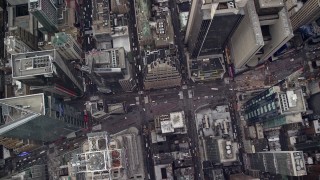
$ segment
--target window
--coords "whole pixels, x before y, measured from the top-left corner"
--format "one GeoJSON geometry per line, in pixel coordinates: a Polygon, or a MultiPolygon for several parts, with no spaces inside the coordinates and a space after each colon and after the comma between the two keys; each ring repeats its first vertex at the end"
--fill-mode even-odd
{"type": "Polygon", "coordinates": [[[16,8],[16,17],[24,16],[29,15],[28,6],[28,4],[24,4],[20,5],[17,5],[16,8]]]}

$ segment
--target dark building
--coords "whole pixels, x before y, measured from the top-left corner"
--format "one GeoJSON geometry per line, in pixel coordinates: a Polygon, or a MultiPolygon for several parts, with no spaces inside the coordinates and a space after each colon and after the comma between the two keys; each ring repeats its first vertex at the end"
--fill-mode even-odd
{"type": "Polygon", "coordinates": [[[38,94],[1,99],[0,104],[2,110],[1,114],[4,118],[0,125],[0,136],[4,137],[34,140],[40,142],[51,142],[72,132],[79,130],[85,126],[81,112],[65,104],[62,99],[55,98],[51,96],[47,96],[42,93],[38,94]]]}
{"type": "Polygon", "coordinates": [[[249,169],[258,170],[259,170],[263,172],[268,172],[274,174],[278,174],[290,176],[303,176],[307,174],[303,154],[303,152],[299,151],[271,151],[269,152],[263,152],[248,154],[248,159],[250,163],[250,165],[249,169]]]}
{"type": "Polygon", "coordinates": [[[263,124],[264,128],[271,128],[280,126],[286,124],[302,122],[301,121],[302,118],[300,113],[306,111],[305,103],[302,90],[298,88],[296,89],[285,89],[281,86],[274,86],[254,97],[245,103],[243,107],[245,111],[245,117],[248,121],[249,124],[253,124],[258,122],[263,124]]]}
{"type": "Polygon", "coordinates": [[[215,1],[208,0],[206,1],[192,1],[192,4],[189,16],[185,41],[187,45],[192,58],[196,58],[199,56],[214,54],[221,54],[225,44],[228,38],[232,33],[235,28],[238,24],[242,17],[239,10],[233,0],[228,2],[224,1],[219,2],[215,1]]]}

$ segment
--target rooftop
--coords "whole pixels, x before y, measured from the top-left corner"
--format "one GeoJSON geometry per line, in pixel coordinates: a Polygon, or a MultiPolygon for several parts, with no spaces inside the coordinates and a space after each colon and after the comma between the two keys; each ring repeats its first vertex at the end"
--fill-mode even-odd
{"type": "Polygon", "coordinates": [[[88,133],[88,143],[86,144],[87,150],[83,153],[77,154],[75,159],[73,160],[72,165],[75,169],[77,173],[81,173],[85,171],[87,178],[92,178],[96,177],[103,175],[107,179],[115,179],[124,175],[124,171],[120,171],[121,168],[125,168],[125,165],[123,159],[124,152],[117,140],[110,139],[108,132],[97,132],[93,133],[88,133]]]}
{"type": "Polygon", "coordinates": [[[55,58],[57,52],[53,51],[37,51],[35,52],[31,52],[16,54],[12,55],[11,58],[12,70],[12,74],[13,78],[18,78],[28,76],[32,76],[42,74],[48,74],[48,73],[53,71],[51,64],[54,60],[59,60],[55,58]]]}
{"type": "Polygon", "coordinates": [[[222,55],[215,55],[211,56],[205,56],[201,57],[196,60],[192,61],[192,69],[199,69],[201,71],[205,71],[203,72],[218,70],[224,69],[224,67],[222,65],[223,58],[222,55]]]}
{"type": "Polygon", "coordinates": [[[284,4],[283,0],[257,0],[256,3],[258,3],[261,8],[269,8],[280,7],[284,7],[285,4],[284,4]]]}
{"type": "Polygon", "coordinates": [[[167,115],[163,115],[156,117],[155,118],[156,127],[160,127],[162,133],[172,133],[180,131],[180,129],[186,129],[185,120],[185,116],[183,111],[179,111],[181,112],[173,112],[167,115]]]}
{"type": "Polygon", "coordinates": [[[144,40],[152,38],[151,27],[150,29],[149,19],[150,15],[149,4],[148,5],[149,1],[147,0],[135,0],[135,2],[136,8],[135,6],[136,12],[136,19],[138,19],[137,24],[138,37],[139,41],[144,41],[144,40]]]}
{"type": "Polygon", "coordinates": [[[60,33],[55,33],[55,36],[52,37],[51,40],[53,46],[62,46],[66,45],[66,42],[67,44],[71,35],[69,35],[63,32],[58,32],[60,33]]]}
{"type": "Polygon", "coordinates": [[[92,20],[93,18],[92,27],[95,35],[96,34],[109,34],[111,31],[110,15],[109,2],[108,0],[93,0],[93,4],[92,11],[93,11],[92,16],[93,14],[92,20]]]}
{"type": "Polygon", "coordinates": [[[153,26],[156,26],[152,29],[154,29],[153,34],[153,39],[154,37],[156,47],[160,48],[164,47],[168,47],[170,44],[174,44],[174,33],[172,24],[171,20],[171,16],[169,12],[167,12],[163,18],[162,16],[157,19],[153,26]]]}
{"type": "Polygon", "coordinates": [[[174,174],[177,178],[177,180],[192,180],[194,179],[194,175],[195,171],[194,171],[193,167],[188,167],[186,168],[180,168],[175,170],[174,173],[174,174]]]}
{"type": "Polygon", "coordinates": [[[295,89],[293,90],[288,90],[279,94],[280,99],[280,101],[283,96],[286,96],[287,101],[287,105],[286,103],[281,103],[281,110],[283,113],[290,112],[301,112],[306,110],[304,97],[303,94],[302,89],[295,89]]]}
{"type": "Polygon", "coordinates": [[[214,109],[207,108],[199,111],[197,112],[195,117],[196,119],[196,127],[199,132],[200,132],[200,136],[207,137],[220,137],[224,136],[229,135],[229,137],[233,137],[233,129],[231,124],[231,120],[230,113],[228,110],[228,106],[226,105],[222,105],[224,106],[218,106],[214,109]]]}
{"type": "Polygon", "coordinates": [[[162,180],[164,179],[169,180],[173,180],[173,172],[172,165],[170,164],[161,164],[163,165],[158,165],[154,166],[154,168],[156,180],[162,180]]]}
{"type": "Polygon", "coordinates": [[[160,122],[161,126],[161,129],[162,133],[173,133],[174,131],[173,125],[171,121],[162,121],[160,122]]]}
{"type": "Polygon", "coordinates": [[[96,51],[98,50],[94,50],[86,54],[86,61],[87,65],[91,68],[94,68],[94,71],[98,71],[103,69],[108,70],[106,69],[110,69],[110,72],[121,72],[121,69],[126,68],[125,57],[125,52],[124,48],[113,48],[115,49],[102,50],[96,51]]]}
{"type": "Polygon", "coordinates": [[[228,140],[220,139],[216,139],[208,137],[209,138],[205,138],[205,147],[206,151],[205,154],[206,159],[214,162],[217,163],[229,164],[238,160],[236,155],[238,152],[238,145],[236,142],[232,142],[228,140]]]}
{"type": "Polygon", "coordinates": [[[170,120],[172,123],[173,128],[183,128],[184,126],[184,112],[182,111],[180,112],[176,112],[170,113],[170,120]]]}

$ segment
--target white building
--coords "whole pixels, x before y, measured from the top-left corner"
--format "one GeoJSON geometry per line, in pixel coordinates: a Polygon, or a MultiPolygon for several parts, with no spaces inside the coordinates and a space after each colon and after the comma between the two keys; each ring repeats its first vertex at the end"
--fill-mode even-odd
{"type": "Polygon", "coordinates": [[[30,52],[33,51],[29,46],[22,41],[18,39],[14,36],[9,36],[5,38],[4,43],[6,46],[7,53],[11,54],[20,53],[30,52]]]}
{"type": "Polygon", "coordinates": [[[187,132],[187,128],[186,128],[184,111],[180,111],[178,112],[174,112],[167,114],[156,116],[154,120],[155,122],[155,126],[157,133],[162,134],[184,134],[187,132]]]}

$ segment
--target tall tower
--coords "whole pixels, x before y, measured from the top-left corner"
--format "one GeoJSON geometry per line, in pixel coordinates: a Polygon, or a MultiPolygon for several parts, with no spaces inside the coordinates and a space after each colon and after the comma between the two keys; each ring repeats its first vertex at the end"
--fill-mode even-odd
{"type": "Polygon", "coordinates": [[[38,51],[16,54],[11,55],[12,71],[12,79],[18,80],[27,85],[50,92],[60,95],[64,97],[76,97],[81,96],[83,92],[83,88],[79,78],[76,74],[74,68],[70,68],[55,50],[49,50],[45,51],[38,51]]]}
{"type": "Polygon", "coordinates": [[[259,170],[265,172],[269,172],[274,174],[278,174],[290,176],[303,176],[307,174],[305,163],[304,156],[302,151],[271,151],[269,152],[262,152],[250,154],[248,154],[248,158],[250,165],[250,169],[255,170],[259,170]]]}
{"type": "Polygon", "coordinates": [[[53,33],[58,31],[57,27],[58,19],[58,11],[57,9],[51,0],[29,0],[29,12],[33,14],[37,19],[40,22],[41,26],[39,26],[39,29],[43,29],[45,31],[53,33]]]}
{"type": "Polygon", "coordinates": [[[242,16],[239,10],[234,1],[226,2],[228,1],[214,0],[193,0],[192,3],[187,28],[185,40],[192,58],[196,58],[199,56],[215,54],[221,54],[225,44],[228,38],[232,33],[235,27],[236,27],[242,16]]]}
{"type": "Polygon", "coordinates": [[[51,142],[74,131],[77,131],[85,126],[82,116],[79,110],[77,110],[63,103],[63,99],[58,99],[41,93],[37,94],[1,99],[0,101],[0,105],[3,110],[1,114],[4,120],[0,125],[0,136],[12,138],[27,139],[34,140],[40,142],[51,142]]]}
{"type": "Polygon", "coordinates": [[[320,5],[318,0],[309,0],[307,1],[306,1],[302,8],[296,13],[292,16],[290,17],[293,30],[297,30],[298,28],[315,20],[320,17],[320,5]]]}
{"type": "Polygon", "coordinates": [[[58,32],[60,33],[55,33],[55,36],[51,38],[53,39],[51,41],[53,46],[58,52],[65,60],[76,60],[76,59],[80,60],[81,58],[82,51],[79,44],[75,40],[70,34],[67,34],[63,32],[58,32]]]}
{"type": "Polygon", "coordinates": [[[245,112],[245,117],[249,124],[259,123],[263,123],[264,128],[271,128],[283,125],[285,124],[301,122],[302,117],[300,113],[306,111],[305,103],[302,90],[300,89],[286,89],[286,90],[279,86],[274,86],[254,97],[248,101],[243,105],[245,112]]]}
{"type": "Polygon", "coordinates": [[[249,0],[244,9],[245,15],[243,19],[231,37],[229,43],[230,50],[233,61],[235,68],[242,68],[246,66],[252,67],[256,66],[259,62],[263,62],[273,55],[273,54],[293,37],[293,33],[290,21],[286,8],[284,8],[285,4],[284,4],[283,0],[271,0],[267,1],[263,0],[249,0]]]}

